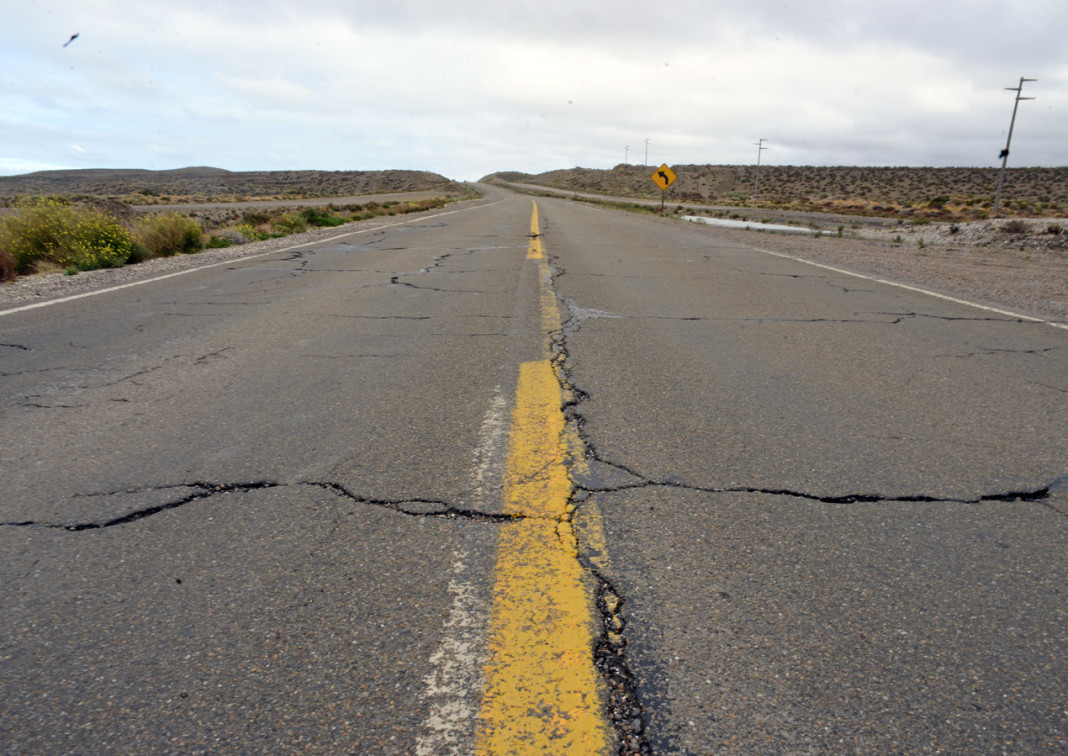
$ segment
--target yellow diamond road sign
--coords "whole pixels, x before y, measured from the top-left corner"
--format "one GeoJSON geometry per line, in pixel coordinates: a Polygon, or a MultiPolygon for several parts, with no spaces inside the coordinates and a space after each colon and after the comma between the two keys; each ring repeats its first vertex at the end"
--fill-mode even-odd
{"type": "Polygon", "coordinates": [[[652,179],[663,192],[678,178],[672,170],[667,164],[663,164],[651,177],[652,179]]]}

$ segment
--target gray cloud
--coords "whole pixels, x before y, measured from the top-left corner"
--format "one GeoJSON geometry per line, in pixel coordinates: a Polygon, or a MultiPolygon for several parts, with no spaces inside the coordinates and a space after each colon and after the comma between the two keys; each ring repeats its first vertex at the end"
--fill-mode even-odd
{"type": "Polygon", "coordinates": [[[1013,165],[1064,165],[1068,160],[1063,134],[1068,97],[1067,11],[1060,2],[829,2],[818,5],[768,0],[736,2],[499,2],[403,0],[375,4],[317,0],[302,3],[188,0],[132,5],[114,0],[43,0],[7,9],[0,52],[0,173],[40,166],[176,167],[203,163],[228,168],[425,168],[468,179],[496,169],[542,170],[579,164],[606,167],[628,158],[639,163],[648,137],[651,162],[752,163],[758,136],[769,140],[768,162],[803,164],[994,165],[1008,126],[1013,94],[1004,90],[1022,75],[1040,79],[1024,93],[1038,98],[1022,104],[1011,157],[1013,165]],[[82,31],[76,45],[60,47],[74,30],[82,31]]]}

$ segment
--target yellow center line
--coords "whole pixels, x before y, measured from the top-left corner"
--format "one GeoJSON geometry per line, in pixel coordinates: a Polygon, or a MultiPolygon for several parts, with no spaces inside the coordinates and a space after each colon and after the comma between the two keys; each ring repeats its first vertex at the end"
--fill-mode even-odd
{"type": "Polygon", "coordinates": [[[537,203],[533,202],[533,207],[530,230],[531,243],[528,252],[527,259],[537,260],[539,283],[540,311],[541,315],[541,331],[543,335],[543,352],[546,357],[550,356],[552,347],[551,335],[560,331],[561,324],[555,291],[553,287],[551,271],[547,261],[544,256],[540,233],[537,203]]]}
{"type": "MultiPolygon", "coordinates": [[[[603,684],[593,662],[593,646],[598,630],[594,605],[594,587],[578,559],[578,546],[572,521],[572,483],[566,462],[577,454],[578,434],[568,430],[563,413],[561,388],[546,340],[544,359],[521,364],[511,425],[505,475],[504,510],[519,517],[503,527],[498,546],[483,695],[476,738],[477,754],[600,754],[612,751],[613,737],[605,715],[603,684]]],[[[543,274],[541,283],[542,323],[560,325],[559,313],[537,231],[537,205],[531,224],[532,249],[537,244],[539,269],[543,274]]]]}
{"type": "Polygon", "coordinates": [[[527,259],[542,259],[543,255],[538,220],[538,211],[536,201],[533,204],[533,211],[531,220],[530,239],[530,243],[528,249],[527,259]]]}

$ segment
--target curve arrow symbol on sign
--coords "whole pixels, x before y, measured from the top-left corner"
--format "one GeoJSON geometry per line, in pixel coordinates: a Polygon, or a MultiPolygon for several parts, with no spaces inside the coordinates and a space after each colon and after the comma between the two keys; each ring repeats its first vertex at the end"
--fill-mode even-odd
{"type": "Polygon", "coordinates": [[[675,181],[677,177],[673,170],[665,163],[658,168],[655,173],[650,175],[650,179],[659,187],[661,191],[666,191],[669,186],[675,181]]]}

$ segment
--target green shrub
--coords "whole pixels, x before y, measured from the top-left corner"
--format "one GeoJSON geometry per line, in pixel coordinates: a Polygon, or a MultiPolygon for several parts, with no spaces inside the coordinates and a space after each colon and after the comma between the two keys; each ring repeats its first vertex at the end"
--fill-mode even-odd
{"type": "Polygon", "coordinates": [[[137,264],[151,259],[156,256],[147,248],[143,245],[135,241],[125,264],[137,264]]]}
{"type": "Polygon", "coordinates": [[[55,199],[32,199],[17,203],[15,213],[5,217],[0,225],[0,245],[13,260],[16,273],[23,274],[33,272],[39,264],[47,262],[72,271],[123,266],[133,249],[133,241],[129,233],[117,219],[98,209],[68,205],[55,199]]]}
{"type": "Polygon", "coordinates": [[[0,282],[7,282],[15,280],[16,276],[15,263],[14,257],[3,248],[1,240],[0,243],[0,282]]]}
{"type": "Polygon", "coordinates": [[[236,226],[234,230],[248,241],[256,241],[268,238],[268,235],[258,232],[254,226],[248,223],[244,223],[236,226]]]}
{"type": "Polygon", "coordinates": [[[179,254],[190,254],[203,248],[203,233],[197,221],[172,213],[167,214],[150,214],[137,219],[134,225],[134,239],[147,250],[150,255],[167,257],[179,254]]]}
{"type": "Polygon", "coordinates": [[[307,222],[300,214],[287,214],[274,219],[271,223],[271,228],[276,231],[285,234],[301,233],[307,230],[307,222]]]}
{"type": "Polygon", "coordinates": [[[337,227],[345,222],[342,218],[338,217],[331,212],[318,208],[313,208],[309,207],[302,210],[301,217],[310,225],[322,227],[337,227]]]}
{"type": "Polygon", "coordinates": [[[253,227],[270,222],[273,217],[270,212],[262,210],[248,210],[243,213],[242,217],[243,223],[253,227]]]}

